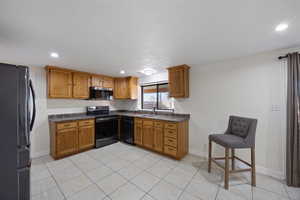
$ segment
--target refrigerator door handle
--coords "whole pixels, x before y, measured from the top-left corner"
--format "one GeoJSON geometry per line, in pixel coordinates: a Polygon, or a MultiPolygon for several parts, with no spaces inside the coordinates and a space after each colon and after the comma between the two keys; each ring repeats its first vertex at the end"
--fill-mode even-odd
{"type": "Polygon", "coordinates": [[[30,123],[30,131],[32,131],[36,116],[36,109],[35,94],[34,90],[31,79],[29,83],[29,84],[31,92],[33,104],[33,108],[32,117],[30,123]]]}

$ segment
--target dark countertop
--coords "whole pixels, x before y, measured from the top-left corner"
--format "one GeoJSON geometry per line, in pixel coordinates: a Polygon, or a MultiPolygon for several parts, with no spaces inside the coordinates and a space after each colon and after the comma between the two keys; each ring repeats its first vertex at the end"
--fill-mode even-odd
{"type": "MultiPolygon", "coordinates": [[[[108,114],[103,116],[105,117],[110,116],[122,116],[137,117],[150,119],[165,120],[165,121],[180,122],[184,121],[189,120],[190,116],[189,114],[181,114],[173,113],[161,112],[157,112],[157,114],[152,114],[151,112],[145,111],[112,111],[108,114]]],[[[93,119],[97,117],[101,117],[102,116],[88,115],[85,113],[75,113],[71,114],[48,115],[49,122],[59,122],[77,120],[89,119],[93,119]]]]}

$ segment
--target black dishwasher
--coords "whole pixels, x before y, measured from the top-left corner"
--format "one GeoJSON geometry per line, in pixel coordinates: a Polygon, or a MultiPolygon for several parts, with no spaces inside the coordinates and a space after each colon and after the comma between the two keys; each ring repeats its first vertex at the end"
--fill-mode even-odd
{"type": "Polygon", "coordinates": [[[132,117],[123,116],[122,118],[121,116],[120,127],[120,140],[126,143],[130,144],[134,144],[134,118],[132,117]]]}

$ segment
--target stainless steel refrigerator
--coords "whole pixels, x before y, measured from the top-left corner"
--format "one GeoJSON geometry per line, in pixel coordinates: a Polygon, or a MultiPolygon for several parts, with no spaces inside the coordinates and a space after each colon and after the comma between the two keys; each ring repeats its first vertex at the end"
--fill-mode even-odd
{"type": "Polygon", "coordinates": [[[29,71],[28,67],[5,64],[0,63],[0,130],[1,134],[0,141],[0,200],[30,200],[30,168],[31,164],[30,153],[30,132],[32,129],[34,123],[36,111],[35,106],[35,95],[29,75],[29,71]]]}

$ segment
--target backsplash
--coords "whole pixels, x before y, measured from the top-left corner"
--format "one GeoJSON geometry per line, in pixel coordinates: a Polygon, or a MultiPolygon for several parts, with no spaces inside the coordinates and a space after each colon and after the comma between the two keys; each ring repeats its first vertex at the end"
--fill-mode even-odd
{"type": "Polygon", "coordinates": [[[114,100],[110,101],[100,100],[89,100],[59,99],[48,99],[47,102],[47,110],[49,115],[52,114],[59,114],[78,113],[85,112],[87,106],[109,106],[111,111],[112,110],[132,110],[136,109],[137,105],[137,101],[135,100],[114,100]]]}

